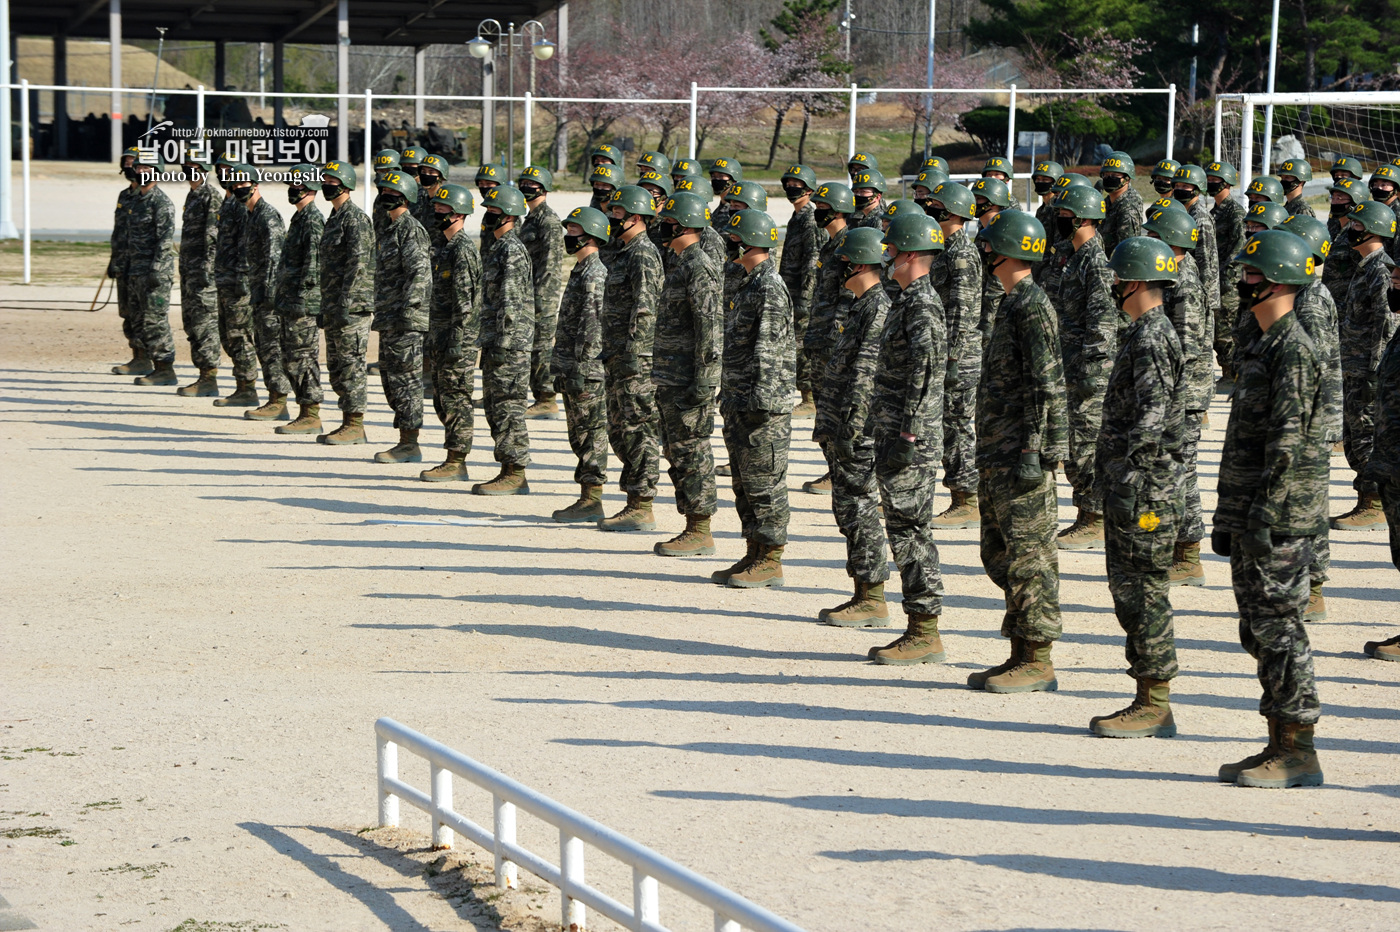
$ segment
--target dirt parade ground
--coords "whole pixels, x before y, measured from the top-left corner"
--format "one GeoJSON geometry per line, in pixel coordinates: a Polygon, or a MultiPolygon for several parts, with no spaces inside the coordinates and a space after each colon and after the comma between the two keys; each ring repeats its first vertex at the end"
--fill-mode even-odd
{"type": "MultiPolygon", "coordinates": [[[[1172,590],[1182,673],[1172,690],[1179,737],[1123,742],[1090,736],[1088,718],[1124,707],[1132,692],[1099,551],[1060,555],[1065,636],[1055,650],[1059,692],[1001,696],[967,690],[967,673],[1003,660],[1002,597],[981,569],[975,529],[938,535],[946,587],[945,664],[882,668],[864,654],[898,632],[825,628],[814,619],[850,592],[829,499],[797,491],[823,470],[806,421],[793,430],[791,539],[782,590],[719,589],[707,577],[743,552],[727,480],[722,480],[716,556],[667,561],[650,550],[682,527],[664,474],[655,534],[607,534],[547,517],[577,496],[563,421],[531,421],[530,496],[487,498],[416,480],[422,465],[378,466],[369,457],[393,442],[389,411],[372,380],[368,446],[330,447],[107,372],[127,356],[114,307],[86,314],[91,286],[0,287],[3,543],[0,618],[0,929],[359,930],[547,929],[559,920],[558,897],[522,871],[523,891],[497,897],[488,854],[460,839],[451,853],[428,851],[427,817],[405,805],[403,831],[376,831],[374,719],[387,715],[562,801],[809,930],[1395,928],[1400,889],[1393,866],[1400,837],[1400,666],[1366,659],[1360,647],[1400,629],[1400,582],[1381,531],[1333,535],[1328,621],[1309,625],[1324,712],[1316,737],[1327,784],[1319,789],[1252,790],[1216,783],[1216,767],[1259,749],[1265,735],[1253,663],[1240,647],[1226,561],[1206,556],[1207,587],[1172,590]]],[[[1229,402],[1217,395],[1201,447],[1201,479],[1209,517],[1229,402]]],[[[630,903],[630,874],[591,850],[587,878],[630,903]]],[[[663,890],[661,920],[675,929],[712,929],[711,917],[663,890]]],[[[521,841],[555,860],[558,835],[522,815],[521,841]]],[[[489,825],[490,797],[458,781],[458,809],[489,825]]],[[[1351,505],[1350,476],[1339,454],[1332,459],[1332,513],[1351,505]]],[[[471,479],[495,474],[480,415],[471,479]]],[[[426,790],[428,765],[403,752],[401,773],[426,790]]],[[[424,466],[436,462],[442,432],[428,412],[424,466]]],[[[1061,478],[1061,520],[1072,518],[1068,484],[1061,478]]],[[[5,281],[16,278],[15,252],[6,252],[5,281]]],[[[181,383],[195,375],[179,345],[181,383]]],[[[604,503],[611,514],[623,497],[610,486],[604,503]]]]}

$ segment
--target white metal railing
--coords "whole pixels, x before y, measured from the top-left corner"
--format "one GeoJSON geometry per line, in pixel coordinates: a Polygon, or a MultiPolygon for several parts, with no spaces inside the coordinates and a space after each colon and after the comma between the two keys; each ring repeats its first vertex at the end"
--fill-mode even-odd
{"type": "Polygon", "coordinates": [[[562,926],[571,932],[585,930],[585,909],[590,907],[628,929],[640,932],[668,932],[660,922],[659,885],[664,885],[713,911],[715,932],[740,932],[742,927],[762,932],[803,932],[798,927],[642,845],[484,765],[387,717],[374,722],[378,749],[378,806],[380,826],[398,826],[400,798],[432,816],[432,845],[450,849],[455,831],[494,854],[496,887],[517,888],[517,864],[561,891],[562,926]],[[630,907],[585,882],[584,851],[585,842],[632,868],[632,903],[630,907]],[[559,866],[519,845],[516,833],[517,807],[559,830],[559,866]],[[453,774],[493,794],[493,827],[489,830],[453,810],[453,774]],[[425,793],[398,778],[398,749],[402,747],[430,762],[431,793],[425,793]]]}

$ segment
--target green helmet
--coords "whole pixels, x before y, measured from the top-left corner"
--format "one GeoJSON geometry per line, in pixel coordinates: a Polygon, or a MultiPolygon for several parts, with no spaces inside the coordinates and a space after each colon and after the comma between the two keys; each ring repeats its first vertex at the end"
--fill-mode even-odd
{"type": "Polygon", "coordinates": [[[898,252],[942,252],[945,247],[944,235],[941,227],[937,221],[920,211],[917,215],[905,213],[893,221],[885,235],[885,243],[898,252]]]}
{"type": "Polygon", "coordinates": [[[1000,211],[991,218],[990,222],[979,230],[976,238],[987,243],[994,254],[1032,262],[1043,261],[1046,248],[1046,235],[1043,225],[1034,216],[1023,211],[1007,209],[1000,211]]]}
{"type": "Polygon", "coordinates": [[[1249,239],[1241,252],[1235,257],[1235,261],[1259,271],[1268,282],[1279,284],[1307,284],[1311,281],[1315,268],[1315,260],[1310,247],[1301,237],[1279,230],[1266,230],[1258,233],[1249,239]]]}
{"type": "Polygon", "coordinates": [[[1144,236],[1133,236],[1125,239],[1116,247],[1107,265],[1117,276],[1120,281],[1131,282],[1177,282],[1179,277],[1178,261],[1169,245],[1163,241],[1144,236]]]}
{"type": "Polygon", "coordinates": [[[873,167],[863,167],[851,174],[851,186],[852,190],[859,188],[870,188],[881,194],[885,193],[887,186],[886,179],[878,169],[873,167]]]}
{"type": "Polygon", "coordinates": [[[884,263],[885,257],[883,249],[884,235],[881,231],[873,227],[862,227],[848,230],[834,250],[835,256],[853,265],[864,265],[879,266],[884,263]]]}
{"type": "Polygon", "coordinates": [[[816,177],[813,170],[807,166],[799,164],[793,164],[788,167],[781,177],[781,181],[785,183],[790,180],[799,181],[807,190],[814,191],[817,187],[816,177]]]}
{"type": "Polygon", "coordinates": [[[747,209],[734,213],[726,229],[726,234],[737,236],[742,244],[756,248],[771,249],[778,245],[778,236],[777,227],[772,218],[763,210],[747,209]]]}
{"type": "MultiPolygon", "coordinates": [[[[1328,187],[1327,191],[1345,195],[1351,198],[1352,202],[1356,204],[1372,200],[1373,196],[1368,186],[1349,178],[1343,178],[1328,187]]],[[[1382,177],[1380,169],[1372,175],[1372,181],[1382,177]]],[[[1390,168],[1389,165],[1382,168],[1390,168]]]]}
{"type": "Polygon", "coordinates": [[[738,159],[720,157],[714,159],[709,170],[711,175],[718,173],[726,175],[736,182],[743,181],[743,174],[742,167],[738,159]]]}
{"type": "Polygon", "coordinates": [[[1106,202],[1104,196],[1094,188],[1080,185],[1070,185],[1058,196],[1054,203],[1055,208],[1070,211],[1071,215],[1077,218],[1095,220],[1103,220],[1106,216],[1106,202]]]}
{"type": "Polygon", "coordinates": [[[847,185],[837,182],[830,182],[819,185],[812,198],[813,203],[823,203],[839,214],[848,214],[855,211],[854,197],[852,191],[847,185]]]}
{"type": "Polygon", "coordinates": [[[1276,204],[1284,204],[1286,197],[1281,182],[1274,176],[1265,175],[1257,177],[1253,180],[1247,189],[1247,195],[1254,195],[1262,197],[1276,204]]]}
{"type": "Polygon", "coordinates": [[[916,188],[922,187],[931,192],[942,183],[950,180],[950,178],[945,172],[934,169],[924,169],[916,178],[912,186],[916,188]]]}
{"type": "Polygon", "coordinates": [[[670,173],[674,181],[683,178],[698,180],[703,179],[704,171],[700,163],[696,160],[686,158],[676,160],[672,165],[670,173]]]}
{"type": "MultiPolygon", "coordinates": [[[[238,163],[231,166],[230,175],[230,185],[246,182],[250,182],[254,185],[259,185],[261,181],[261,174],[258,168],[252,165],[244,163],[238,163]]],[[[138,162],[136,167],[142,167],[150,164],[138,162]]]]}
{"type": "Polygon", "coordinates": [[[1177,184],[1183,184],[1193,186],[1199,192],[1205,189],[1207,181],[1204,169],[1194,164],[1182,164],[1176,171],[1172,180],[1177,184]]]}
{"type": "Polygon", "coordinates": [[[621,154],[617,148],[609,144],[604,143],[595,147],[590,156],[591,161],[601,158],[613,165],[620,165],[621,161],[621,154]]]}
{"type": "Polygon", "coordinates": [[[1293,233],[1306,241],[1312,251],[1314,258],[1319,262],[1325,262],[1330,251],[1331,240],[1326,223],[1316,218],[1300,213],[1287,218],[1275,228],[1293,233]]]}
{"type": "Polygon", "coordinates": [[[682,192],[697,193],[697,188],[704,190],[703,185],[697,186],[699,179],[688,177],[678,177],[672,174],[674,192],[682,192]]]}
{"type": "Polygon", "coordinates": [[[522,182],[529,181],[539,185],[546,192],[552,192],[554,189],[552,172],[547,168],[542,166],[530,165],[522,169],[517,180],[517,186],[522,182]]]}
{"type": "Polygon", "coordinates": [[[609,211],[614,207],[621,207],[628,215],[655,216],[656,212],[651,193],[636,185],[623,185],[613,192],[605,204],[609,211]]]}
{"type": "Polygon", "coordinates": [[[1159,178],[1173,179],[1181,166],[1181,162],[1168,158],[1158,161],[1149,176],[1154,179],[1159,178]]]}
{"type": "MultiPolygon", "coordinates": [[[[138,168],[153,168],[158,172],[165,170],[166,163],[158,146],[154,151],[154,158],[150,157],[151,150],[147,150],[135,159],[133,163],[133,167],[138,168]]],[[[247,167],[251,168],[251,166],[239,166],[242,167],[247,167]]]]}
{"type": "Polygon", "coordinates": [[[1168,209],[1182,209],[1182,204],[1169,196],[1165,196],[1158,199],[1147,206],[1145,212],[1145,219],[1149,220],[1156,216],[1158,212],[1168,209]]]}
{"type": "Polygon", "coordinates": [[[1302,158],[1285,160],[1277,169],[1276,173],[1280,178],[1286,175],[1296,177],[1303,185],[1309,182],[1314,178],[1311,166],[1307,160],[1302,158]]]}
{"type": "Polygon", "coordinates": [[[375,153],[373,160],[373,169],[376,173],[391,170],[401,170],[401,165],[398,151],[387,147],[375,153]]]}
{"type": "Polygon", "coordinates": [[[1003,173],[1010,177],[1013,172],[1013,168],[1005,157],[995,156],[987,158],[981,173],[982,177],[987,177],[988,173],[994,171],[1003,173]]]}
{"type": "Polygon", "coordinates": [[[288,187],[302,187],[309,188],[319,184],[319,172],[312,164],[302,163],[293,166],[288,173],[287,181],[288,187]]]}
{"type": "Polygon", "coordinates": [[[198,165],[202,166],[207,170],[211,167],[212,161],[207,147],[189,147],[184,152],[181,165],[198,165]]]}
{"type": "Polygon", "coordinates": [[[1342,156],[1335,161],[1329,171],[1335,181],[1339,174],[1350,174],[1355,180],[1360,180],[1364,174],[1364,167],[1360,161],[1353,157],[1342,156]]]}
{"type": "Polygon", "coordinates": [[[1064,172],[1060,178],[1054,183],[1052,190],[1058,194],[1062,193],[1065,189],[1071,186],[1081,186],[1094,188],[1094,184],[1088,177],[1076,172],[1064,172]]]}
{"type": "MultiPolygon", "coordinates": [[[[1379,181],[1385,181],[1400,188],[1400,169],[1393,165],[1387,164],[1378,168],[1372,175],[1370,179],[1370,184],[1379,181]]],[[[1345,181],[1351,181],[1351,179],[1342,179],[1345,181]]]]}
{"type": "Polygon", "coordinates": [[[427,150],[416,146],[410,146],[404,150],[399,159],[400,166],[405,169],[421,163],[425,156],[429,154],[427,150]]]}
{"type": "Polygon", "coordinates": [[[936,156],[930,156],[923,161],[921,168],[922,171],[939,171],[946,174],[950,171],[947,162],[943,158],[936,156]]]}
{"type": "Polygon", "coordinates": [[[1273,229],[1289,216],[1286,207],[1266,201],[1253,204],[1245,214],[1244,221],[1257,223],[1268,229],[1273,229]]]}
{"type": "Polygon", "coordinates": [[[437,191],[433,197],[433,204],[441,202],[447,204],[453,214],[470,215],[474,210],[474,199],[470,188],[458,184],[444,183],[438,187],[437,191]]]}
{"type": "Polygon", "coordinates": [[[1238,185],[1239,180],[1238,171],[1229,162],[1213,161],[1206,165],[1205,170],[1207,177],[1217,177],[1227,186],[1234,187],[1238,185]]]}
{"type": "Polygon", "coordinates": [[[500,163],[489,162],[480,165],[476,173],[474,181],[478,183],[484,181],[493,181],[499,184],[504,184],[506,180],[506,167],[500,163]]]}
{"type": "Polygon", "coordinates": [[[482,198],[483,208],[496,207],[506,216],[517,217],[527,216],[528,210],[523,194],[514,186],[499,184],[486,192],[482,198]]]}
{"type": "Polygon", "coordinates": [[[419,186],[416,180],[409,174],[399,169],[395,169],[385,172],[374,180],[375,187],[381,190],[388,190],[397,192],[403,195],[409,204],[417,203],[419,192],[419,186]]]}
{"type": "Polygon", "coordinates": [[[922,207],[917,202],[911,199],[898,199],[888,202],[884,207],[881,218],[883,222],[892,222],[896,219],[905,216],[911,216],[917,214],[925,217],[922,207]]]}
{"type": "Polygon", "coordinates": [[[327,162],[321,170],[321,174],[323,182],[327,177],[340,182],[348,190],[354,191],[357,183],[355,170],[352,165],[347,162],[337,160],[327,162]]]}
{"type": "Polygon", "coordinates": [[[1395,238],[1397,225],[1396,216],[1389,206],[1377,201],[1366,201],[1353,206],[1346,216],[1346,219],[1359,222],[1366,232],[1386,239],[1395,238]]]}
{"type": "Polygon", "coordinates": [[[437,155],[427,155],[420,161],[420,171],[423,169],[431,169],[437,172],[445,182],[450,178],[450,166],[447,160],[437,155]]]}
{"type": "Polygon", "coordinates": [[[973,219],[975,215],[975,200],[970,190],[964,185],[951,181],[947,181],[937,186],[931,193],[932,199],[941,203],[952,215],[966,219],[973,219]]]}
{"type": "MultiPolygon", "coordinates": [[[[231,155],[227,150],[215,161],[215,167],[232,167],[239,164],[238,160],[231,155]]],[[[123,153],[123,158],[130,154],[133,158],[139,158],[139,147],[131,147],[123,153]]]]}
{"type": "Polygon", "coordinates": [[[607,164],[598,164],[592,170],[589,177],[590,185],[602,183],[610,186],[615,189],[621,186],[622,179],[621,174],[615,166],[607,164]]]}
{"type": "Polygon", "coordinates": [[[1034,167],[1033,177],[1042,176],[1050,178],[1052,183],[1059,180],[1065,173],[1064,167],[1058,162],[1051,160],[1043,160],[1036,163],[1034,167]]]}
{"type": "Polygon", "coordinates": [[[1006,183],[1000,179],[982,177],[976,180],[970,185],[970,190],[974,197],[980,196],[984,198],[991,204],[1004,209],[1009,208],[1011,201],[1010,191],[1006,183]]]}
{"type": "MultiPolygon", "coordinates": [[[[124,149],[118,160],[119,168],[124,170],[125,166],[121,164],[129,157],[132,159],[134,165],[140,158],[140,148],[136,146],[132,146],[124,149]]],[[[221,157],[221,162],[228,158],[228,161],[224,164],[235,164],[234,160],[230,159],[227,153],[221,157]]]]}
{"type": "Polygon", "coordinates": [[[669,197],[656,216],[670,220],[686,229],[702,229],[710,225],[711,215],[706,201],[698,195],[688,192],[679,192],[669,197]]]}
{"type": "Polygon", "coordinates": [[[586,235],[605,243],[609,240],[609,222],[607,217],[599,210],[590,206],[581,206],[573,210],[561,221],[561,225],[566,226],[571,223],[578,224],[583,230],[586,235]]]}
{"type": "Polygon", "coordinates": [[[724,201],[733,200],[743,204],[747,208],[760,211],[766,211],[768,199],[766,190],[759,184],[755,182],[740,182],[736,181],[724,196],[724,201]]]}
{"type": "Polygon", "coordinates": [[[674,185],[669,175],[649,170],[642,173],[638,180],[637,185],[652,185],[660,189],[664,196],[670,197],[674,190],[674,185]]]}
{"type": "Polygon", "coordinates": [[[658,151],[645,151],[638,160],[637,167],[640,174],[650,170],[663,175],[669,175],[672,167],[670,160],[662,153],[658,151]]]}
{"type": "Polygon", "coordinates": [[[848,160],[846,166],[849,174],[854,174],[858,171],[870,169],[878,170],[878,159],[873,153],[857,152],[848,160]]]}
{"type": "Polygon", "coordinates": [[[1155,234],[1167,245],[1189,250],[1194,249],[1199,240],[1199,230],[1196,222],[1190,213],[1179,207],[1163,208],[1142,225],[1144,230],[1155,234]]]}
{"type": "Polygon", "coordinates": [[[1102,162],[1100,168],[1100,176],[1105,172],[1113,172],[1125,174],[1130,178],[1135,175],[1135,164],[1130,155],[1120,150],[1113,150],[1102,162]]]}

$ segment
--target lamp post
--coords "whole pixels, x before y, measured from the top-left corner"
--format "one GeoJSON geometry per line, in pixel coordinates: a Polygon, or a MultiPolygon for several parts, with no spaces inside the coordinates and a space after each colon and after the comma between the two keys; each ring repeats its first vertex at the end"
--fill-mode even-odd
{"type": "MultiPolygon", "coordinates": [[[[469,54],[483,61],[483,96],[494,96],[493,51],[504,42],[507,58],[507,95],[509,99],[507,115],[507,177],[514,179],[514,140],[515,132],[514,109],[514,79],[513,56],[516,46],[523,48],[529,41],[531,51],[529,84],[531,96],[535,91],[535,62],[549,60],[553,55],[557,46],[545,37],[545,27],[537,21],[529,20],[518,29],[512,21],[504,30],[496,19],[486,19],[479,24],[477,37],[467,43],[469,54]],[[486,80],[489,75],[492,79],[490,93],[486,89],[486,80]]],[[[483,161],[489,160],[490,147],[487,141],[494,132],[494,106],[483,105],[483,161]]],[[[531,160],[528,151],[524,156],[526,165],[531,160]]]]}

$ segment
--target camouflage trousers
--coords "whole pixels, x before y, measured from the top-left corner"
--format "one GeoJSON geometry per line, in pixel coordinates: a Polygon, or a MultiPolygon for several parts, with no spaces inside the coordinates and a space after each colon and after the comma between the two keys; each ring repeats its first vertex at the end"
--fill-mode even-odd
{"type": "Polygon", "coordinates": [[[941,615],[944,591],[938,550],[933,538],[931,522],[934,516],[935,469],[929,456],[928,462],[895,469],[881,461],[876,463],[875,470],[885,517],[886,531],[894,561],[900,572],[903,607],[906,614],[941,615]]]}
{"type": "Polygon", "coordinates": [[[1329,530],[1325,529],[1313,538],[1313,557],[1309,567],[1309,574],[1310,584],[1320,584],[1326,582],[1330,577],[1330,543],[1329,530]]]}
{"type": "Polygon", "coordinates": [[[573,479],[580,484],[605,486],[608,455],[607,402],[603,381],[586,381],[584,392],[565,391],[564,398],[569,445],[577,460],[573,479]]]}
{"type": "Polygon", "coordinates": [[[1373,481],[1361,479],[1361,475],[1369,461],[1374,442],[1376,395],[1376,382],[1368,377],[1343,375],[1343,441],[1345,457],[1349,466],[1356,474],[1352,484],[1358,495],[1376,496],[1378,492],[1376,485],[1373,481]]]}
{"type": "Polygon", "coordinates": [[[331,385],[338,397],[340,411],[347,413],[365,413],[367,406],[367,357],[371,317],[367,314],[353,316],[347,323],[327,325],[325,331],[327,358],[327,368],[331,385]]]}
{"type": "Polygon", "coordinates": [[[975,415],[977,387],[980,377],[981,366],[979,358],[974,365],[964,362],[959,369],[950,363],[944,384],[943,431],[944,448],[942,458],[944,473],[943,485],[952,492],[975,493],[979,484],[975,453],[975,415]]]}
{"type": "Polygon", "coordinates": [[[826,388],[825,374],[829,359],[825,354],[809,353],[808,365],[812,376],[812,389],[814,397],[815,411],[813,434],[813,440],[818,443],[827,464],[828,472],[834,473],[835,466],[833,453],[827,439],[834,436],[838,427],[835,410],[837,399],[832,399],[826,388]]]}
{"type": "Polygon", "coordinates": [[[1190,544],[1201,541],[1205,536],[1205,530],[1198,479],[1198,450],[1201,433],[1201,424],[1204,412],[1187,411],[1184,416],[1181,455],[1183,466],[1182,479],[1183,506],[1180,520],[1177,525],[1177,542],[1190,544]]]}
{"type": "Polygon", "coordinates": [[[257,376],[257,358],[254,345],[251,305],[246,295],[236,296],[233,288],[226,286],[218,286],[217,293],[219,334],[224,353],[230,358],[234,377],[239,382],[254,382],[257,376]]]}
{"type": "Polygon", "coordinates": [[[379,372],[383,391],[387,402],[394,412],[393,428],[400,430],[420,430],[423,422],[423,387],[422,382],[424,333],[420,331],[395,331],[379,332],[379,372]]]}
{"type": "Polygon", "coordinates": [[[804,340],[810,318],[810,307],[799,307],[797,302],[793,302],[793,335],[797,349],[795,363],[796,388],[800,391],[815,391],[817,379],[812,364],[812,359],[803,350],[804,340]]]}
{"type": "Polygon", "coordinates": [[[1234,333],[1240,310],[1240,300],[1236,287],[1240,273],[1237,271],[1222,280],[1221,293],[1221,308],[1214,314],[1214,333],[1213,346],[1217,362],[1223,371],[1233,371],[1235,346],[1236,341],[1234,333]]]}
{"type": "Polygon", "coordinates": [[[181,308],[182,326],[190,347],[192,363],[200,370],[217,368],[220,361],[220,343],[217,292],[212,284],[195,288],[190,281],[181,277],[181,308]]]}
{"type": "Polygon", "coordinates": [[[1389,544],[1392,563],[1400,571],[1400,484],[1392,483],[1387,483],[1380,488],[1383,509],[1388,521],[1389,544]]]}
{"type": "Polygon", "coordinates": [[[133,292],[129,276],[120,275],[115,278],[115,288],[118,312],[123,334],[134,356],[139,352],[144,352],[144,346],[140,338],[138,318],[132,306],[133,292]]]}
{"type": "Polygon", "coordinates": [[[879,511],[880,487],[875,475],[874,454],[869,442],[857,439],[856,459],[847,461],[835,456],[833,451],[830,457],[832,477],[832,510],[838,529],[846,540],[847,559],[846,570],[848,576],[870,584],[883,583],[890,577],[885,536],[879,511]]]}
{"type": "Polygon", "coordinates": [[[1312,561],[1312,537],[1273,536],[1272,552],[1259,559],[1244,554],[1240,534],[1233,534],[1230,560],[1233,586],[1240,615],[1239,629],[1242,647],[1256,660],[1257,672],[1263,690],[1259,713],[1290,723],[1313,724],[1319,719],[1320,708],[1309,641],[1302,618],[1309,599],[1309,566],[1312,561]]]}
{"type": "Polygon", "coordinates": [[[175,355],[174,342],[169,320],[169,304],[172,281],[168,278],[155,275],[139,275],[128,278],[128,295],[138,339],[149,357],[156,364],[173,363],[175,355]]]}
{"type": "Polygon", "coordinates": [[[1106,569],[1116,617],[1126,636],[1125,651],[1129,675],[1137,679],[1145,678],[1167,680],[1174,678],[1179,672],[1175,647],[1172,608],[1169,596],[1169,579],[1178,532],[1174,504],[1164,503],[1157,507],[1149,507],[1143,512],[1156,515],[1159,522],[1149,530],[1143,527],[1141,520],[1122,525],[1107,516],[1104,523],[1106,569]]]}
{"type": "Polygon", "coordinates": [[[1065,475],[1071,486],[1073,504],[1082,511],[1095,514],[1103,514],[1103,498],[1095,492],[1094,466],[1099,435],[1102,427],[1104,395],[1097,393],[1085,400],[1068,395],[1069,453],[1064,465],[1065,475]]]}
{"type": "Polygon", "coordinates": [[[787,484],[788,457],[791,437],[791,410],[776,413],[722,408],[723,437],[730,460],[736,509],[741,521],[742,534],[746,540],[767,546],[781,547],[786,545],[790,517],[787,484]]]}
{"type": "Polygon", "coordinates": [[[673,484],[678,512],[683,515],[710,517],[717,511],[715,470],[711,441],[714,429],[715,405],[711,399],[698,406],[687,405],[688,388],[658,385],[655,390],[659,421],[661,450],[669,464],[668,474],[673,484]]]}
{"type": "Polygon", "coordinates": [[[652,362],[651,357],[638,357],[640,370],[637,374],[620,375],[610,366],[606,379],[608,440],[621,465],[619,487],[624,493],[637,495],[643,498],[654,498],[659,477],[659,419],[651,374],[652,362]]]}
{"type": "Polygon", "coordinates": [[[319,404],[324,400],[320,377],[320,329],[316,316],[282,316],[281,321],[281,341],[283,364],[290,388],[290,393],[300,405],[319,404]]]}
{"type": "Polygon", "coordinates": [[[554,394],[553,377],[551,371],[552,355],[558,320],[558,306],[556,302],[551,310],[539,313],[536,317],[533,346],[531,353],[531,365],[530,384],[532,395],[537,400],[554,394]]]}
{"type": "Polygon", "coordinates": [[[475,347],[467,347],[464,354],[449,355],[448,332],[445,328],[436,332],[430,331],[426,342],[424,371],[431,374],[433,408],[444,429],[444,448],[449,451],[467,453],[471,452],[474,433],[474,418],[473,401],[475,366],[477,351],[475,347]]]}
{"type": "Polygon", "coordinates": [[[494,459],[503,465],[527,466],[531,463],[529,437],[525,413],[529,389],[529,369],[530,359],[528,351],[511,351],[503,362],[494,362],[484,353],[482,363],[483,408],[494,442],[494,459]]]}
{"type": "Polygon", "coordinates": [[[1041,642],[1058,640],[1062,631],[1058,586],[1059,582],[1058,554],[1054,538],[1057,526],[1057,496],[1054,472],[1046,469],[1039,487],[1018,495],[1014,488],[1014,468],[1004,467],[980,469],[979,508],[981,525],[980,550],[982,563],[990,579],[1005,593],[1006,609],[1001,630],[1003,636],[1041,642]]]}
{"type": "Polygon", "coordinates": [[[281,340],[281,323],[274,301],[251,305],[256,355],[262,369],[264,385],[270,394],[289,395],[292,389],[285,370],[281,340]]]}

